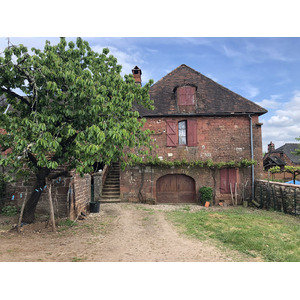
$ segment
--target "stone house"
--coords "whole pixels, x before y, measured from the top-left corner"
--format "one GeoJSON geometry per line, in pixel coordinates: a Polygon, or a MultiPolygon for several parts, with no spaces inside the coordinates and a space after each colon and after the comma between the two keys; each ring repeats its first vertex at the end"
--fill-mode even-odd
{"type": "Polygon", "coordinates": [[[270,142],[268,146],[268,152],[264,154],[263,162],[264,168],[266,171],[270,168],[276,166],[278,166],[282,168],[286,165],[295,166],[299,166],[300,164],[300,156],[295,154],[295,151],[300,148],[299,147],[300,144],[296,143],[287,143],[280,147],[276,149],[274,143],[270,142]]]}
{"type": "MultiPolygon", "coordinates": [[[[214,202],[231,201],[231,192],[236,191],[239,195],[242,190],[242,186],[250,188],[248,197],[252,197],[254,179],[261,177],[263,169],[262,158],[262,146],[261,129],[262,123],[259,122],[259,116],[267,112],[265,109],[224,87],[186,65],[182,64],[174,70],[155,83],[150,89],[150,96],[154,103],[155,109],[151,111],[144,108],[139,108],[140,116],[146,118],[145,128],[153,131],[152,137],[158,148],[154,149],[151,154],[163,162],[177,162],[177,165],[167,166],[160,164],[139,165],[127,168],[120,172],[120,201],[163,203],[195,203],[199,202],[198,189],[203,186],[211,186],[214,191],[214,202]],[[244,167],[237,163],[245,160],[255,160],[257,165],[244,167]],[[217,168],[209,167],[207,163],[200,167],[194,164],[201,161],[221,164],[217,168]],[[234,161],[238,164],[229,164],[234,161]]],[[[141,70],[137,66],[132,70],[136,83],[141,83],[141,70]]]]}
{"type": "Polygon", "coordinates": [[[287,143],[280,147],[276,149],[274,144],[272,140],[268,146],[268,152],[264,154],[263,160],[263,164],[265,173],[264,176],[265,178],[269,177],[273,180],[280,180],[287,181],[293,179],[292,174],[285,172],[278,173],[274,174],[268,174],[268,170],[273,167],[278,166],[283,170],[285,165],[290,166],[300,166],[300,156],[295,154],[295,152],[299,147],[300,143],[287,143]]]}

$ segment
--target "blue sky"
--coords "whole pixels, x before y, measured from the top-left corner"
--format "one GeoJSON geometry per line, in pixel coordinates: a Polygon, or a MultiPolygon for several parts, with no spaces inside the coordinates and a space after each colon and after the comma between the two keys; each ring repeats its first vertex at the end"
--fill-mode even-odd
{"type": "MultiPolygon", "coordinates": [[[[267,109],[268,113],[260,117],[260,121],[264,123],[262,128],[263,140],[263,151],[267,151],[267,146],[270,141],[274,143],[276,148],[288,142],[298,142],[294,139],[300,135],[300,38],[276,37],[265,38],[239,37],[228,38],[224,37],[171,37],[167,38],[163,37],[152,38],[148,37],[141,38],[111,37],[84,37],[95,51],[101,52],[104,47],[108,47],[113,55],[117,57],[118,61],[123,67],[123,74],[131,73],[131,69],[137,65],[142,69],[142,79],[144,83],[153,78],[155,82],[180,65],[185,64],[191,67],[222,85],[267,109]]],[[[40,38],[13,37],[9,39],[14,44],[22,43],[29,48],[34,47],[43,48],[46,39],[50,40],[54,44],[58,42],[59,38],[52,37],[48,38],[40,38]]],[[[0,41],[0,51],[1,53],[7,44],[7,39],[3,37],[0,41]]],[[[67,40],[75,40],[75,38],[67,38],[67,40]]]]}

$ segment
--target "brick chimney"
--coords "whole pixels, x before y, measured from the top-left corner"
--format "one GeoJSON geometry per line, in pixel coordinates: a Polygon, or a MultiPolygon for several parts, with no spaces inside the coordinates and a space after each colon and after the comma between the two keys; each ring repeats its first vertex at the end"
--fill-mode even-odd
{"type": "Polygon", "coordinates": [[[275,146],[273,142],[272,144],[272,140],[269,145],[268,143],[268,153],[270,153],[275,150],[275,146]]]}
{"type": "Polygon", "coordinates": [[[132,69],[132,73],[136,83],[141,85],[141,77],[142,73],[141,69],[137,66],[136,66],[132,69]]]}

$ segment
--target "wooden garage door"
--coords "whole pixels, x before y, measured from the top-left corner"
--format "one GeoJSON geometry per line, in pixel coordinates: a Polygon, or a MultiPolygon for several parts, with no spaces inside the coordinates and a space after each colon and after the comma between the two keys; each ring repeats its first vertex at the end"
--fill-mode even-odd
{"type": "Polygon", "coordinates": [[[196,203],[195,183],[194,179],[188,176],[180,174],[169,174],[164,176],[163,176],[158,179],[156,185],[156,199],[158,203],[196,203]]]}

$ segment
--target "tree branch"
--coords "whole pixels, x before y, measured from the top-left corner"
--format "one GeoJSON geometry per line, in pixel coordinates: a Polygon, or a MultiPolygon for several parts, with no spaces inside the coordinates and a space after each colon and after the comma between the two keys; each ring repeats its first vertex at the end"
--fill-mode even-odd
{"type": "Polygon", "coordinates": [[[22,101],[22,102],[30,107],[31,107],[31,106],[28,100],[25,98],[17,94],[8,88],[9,89],[7,89],[3,87],[1,87],[1,91],[2,91],[22,101]]]}
{"type": "Polygon", "coordinates": [[[29,152],[27,152],[28,157],[30,160],[35,166],[35,167],[39,167],[37,165],[37,160],[33,154],[29,152]]]}
{"type": "Polygon", "coordinates": [[[33,102],[32,107],[31,107],[34,112],[36,108],[37,96],[37,88],[36,83],[34,77],[29,74],[24,68],[22,68],[18,65],[16,65],[16,68],[25,75],[33,89],[33,102]]]}

